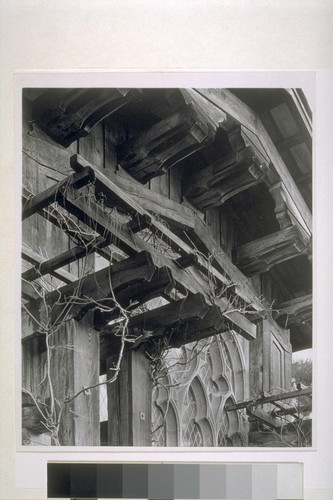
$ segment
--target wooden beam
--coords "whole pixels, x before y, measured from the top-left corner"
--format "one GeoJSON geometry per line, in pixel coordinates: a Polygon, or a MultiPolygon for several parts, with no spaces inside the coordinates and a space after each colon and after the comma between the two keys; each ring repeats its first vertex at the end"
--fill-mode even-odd
{"type": "Polygon", "coordinates": [[[38,125],[51,137],[63,146],[67,147],[74,141],[87,135],[93,127],[108,116],[134,99],[138,99],[139,95],[139,91],[131,89],[47,89],[35,101],[36,116],[34,118],[38,125]]]}
{"type": "Polygon", "coordinates": [[[171,334],[169,341],[169,348],[178,348],[185,344],[198,341],[202,339],[210,337],[223,332],[225,329],[229,329],[226,319],[223,315],[219,307],[215,306],[210,306],[203,318],[197,318],[187,321],[183,324],[177,325],[175,329],[171,334]]]}
{"type": "MultiPolygon", "coordinates": [[[[85,247],[90,246],[95,241],[96,252],[101,256],[110,262],[113,260],[122,260],[125,255],[119,255],[119,253],[106,247],[111,243],[104,238],[81,234],[77,230],[77,223],[67,214],[65,222],[63,218],[63,214],[58,213],[61,211],[51,210],[48,208],[44,208],[39,213],[44,219],[63,230],[65,234],[67,234],[70,239],[80,247],[83,243],[85,247]]],[[[25,204],[30,197],[34,195],[25,188],[23,188],[22,203],[25,204]]]]}
{"type": "MultiPolygon", "coordinates": [[[[140,206],[151,213],[156,213],[172,225],[181,228],[186,228],[193,227],[195,218],[204,220],[204,216],[199,210],[174,201],[146,187],[129,174],[119,165],[117,171],[107,170],[107,178],[120,188],[136,202],[140,206]]],[[[102,187],[103,199],[105,204],[110,207],[116,206],[115,199],[102,187]]],[[[71,164],[74,168],[74,159],[71,164]]],[[[80,162],[83,161],[81,157],[80,162]]]]}
{"type": "MultiPolygon", "coordinates": [[[[239,123],[249,130],[253,135],[259,139],[263,149],[264,150],[278,177],[282,181],[285,190],[293,201],[294,216],[307,232],[311,235],[312,229],[312,216],[294,181],[271,138],[259,118],[257,114],[244,103],[228,90],[217,89],[198,89],[194,91],[200,96],[205,98],[228,116],[230,121],[234,123],[239,123]]],[[[230,123],[227,119],[223,124],[227,131],[230,127],[230,123]]]]}
{"type": "Polygon", "coordinates": [[[308,253],[310,242],[305,240],[296,227],[291,226],[238,247],[236,259],[241,270],[247,275],[253,275],[257,273],[265,272],[275,265],[303,254],[308,253]]]}
{"type": "Polygon", "coordinates": [[[311,321],[312,319],[312,294],[308,294],[301,297],[298,297],[282,303],[276,305],[276,321],[280,324],[286,325],[285,327],[289,328],[296,325],[311,321]]]}
{"type": "Polygon", "coordinates": [[[164,173],[170,168],[184,158],[187,157],[204,146],[212,139],[209,129],[204,122],[194,116],[193,109],[189,106],[186,107],[157,123],[121,148],[119,152],[119,163],[138,180],[143,183],[147,182],[151,179],[164,173]]]}
{"type": "MultiPolygon", "coordinates": [[[[116,292],[116,296],[117,300],[121,306],[129,310],[132,310],[138,307],[142,304],[151,299],[161,296],[166,298],[169,297],[175,285],[171,272],[168,268],[162,268],[156,270],[150,281],[142,281],[127,285],[116,292]]],[[[100,330],[104,329],[109,321],[116,315],[111,312],[104,312],[96,308],[94,316],[94,325],[95,329],[100,330]]],[[[110,301],[110,306],[112,306],[112,301],[110,301]]]]}
{"type": "Polygon", "coordinates": [[[253,419],[258,420],[262,423],[276,430],[280,429],[282,424],[281,420],[273,416],[269,413],[259,408],[252,406],[248,407],[247,408],[247,415],[249,415],[251,420],[253,419]]]}
{"type": "MultiPolygon", "coordinates": [[[[77,172],[81,168],[93,168],[96,181],[96,189],[108,193],[116,199],[119,206],[120,206],[129,212],[137,220],[138,215],[146,228],[149,223],[152,230],[156,231],[160,238],[168,244],[176,252],[182,256],[195,255],[197,259],[199,269],[203,271],[212,273],[222,283],[227,284],[228,280],[217,270],[209,265],[191,246],[186,243],[172,231],[158,220],[151,214],[137,203],[126,193],[113,182],[107,178],[104,174],[96,170],[83,158],[78,155],[71,156],[71,164],[77,172]]],[[[134,223],[129,223],[130,229],[132,224],[137,231],[138,223],[134,223]]],[[[57,200],[66,208],[66,201],[57,200]]]]}
{"type": "Polygon", "coordinates": [[[116,293],[119,288],[141,280],[150,281],[155,273],[156,269],[149,254],[142,252],[136,256],[125,259],[112,265],[91,274],[61,288],[47,294],[43,300],[31,301],[27,306],[30,313],[30,319],[24,327],[24,334],[28,335],[39,329],[33,318],[40,323],[47,320],[49,325],[55,325],[71,318],[81,319],[83,315],[82,310],[85,314],[88,310],[96,308],[100,303],[103,307],[104,300],[111,296],[112,291],[116,293]]]}
{"type": "MultiPolygon", "coordinates": [[[[307,396],[311,397],[312,393],[312,387],[309,388],[281,393],[268,396],[261,397],[255,400],[255,405],[262,405],[268,403],[274,403],[275,401],[279,401],[287,399],[291,399],[300,397],[307,396]]],[[[241,402],[237,403],[228,405],[225,406],[226,411],[232,411],[242,409],[254,404],[254,400],[248,400],[241,402]]]]}
{"type": "Polygon", "coordinates": [[[202,96],[197,92],[193,89],[180,89],[180,90],[187,105],[192,105],[198,117],[209,127],[213,129],[216,134],[219,127],[223,124],[225,125],[228,119],[228,115],[203,96],[202,96]]]}
{"type": "Polygon", "coordinates": [[[164,333],[170,327],[190,319],[197,318],[203,318],[208,310],[208,306],[204,298],[201,294],[194,294],[185,298],[143,313],[130,318],[129,327],[132,331],[148,330],[153,332],[153,336],[160,335],[164,333]]]}
{"type": "Polygon", "coordinates": [[[84,169],[78,174],[73,174],[42,192],[28,199],[23,208],[22,219],[23,220],[41,210],[51,204],[57,201],[59,196],[63,195],[64,191],[71,186],[76,189],[79,189],[94,180],[94,175],[93,170],[88,167],[84,169]]]}
{"type": "MultiPolygon", "coordinates": [[[[143,250],[150,253],[156,266],[159,267],[168,267],[171,271],[177,287],[180,292],[188,291],[194,293],[202,293],[205,297],[208,304],[210,304],[212,299],[208,291],[208,283],[206,278],[198,271],[193,267],[184,270],[169,258],[156,251],[153,247],[146,242],[137,234],[132,234],[126,226],[118,224],[110,218],[107,218],[101,207],[90,200],[88,205],[82,198],[75,198],[68,189],[66,192],[66,200],[63,201],[63,206],[83,222],[94,227],[95,230],[112,241],[129,254],[134,255],[138,252],[143,250]]],[[[247,339],[249,335],[253,337],[253,330],[254,326],[250,326],[250,322],[245,319],[241,320],[240,313],[235,312],[230,315],[233,321],[237,321],[237,327],[240,328],[241,323],[246,324],[246,330],[242,331],[242,335],[244,335],[247,339]]],[[[220,284],[224,285],[230,281],[211,267],[214,276],[220,284]]],[[[240,278],[237,282],[241,287],[244,276],[239,274],[240,278]]],[[[254,291],[252,300],[257,301],[254,291]]],[[[209,270],[208,263],[205,269],[209,270]]],[[[216,256],[216,260],[222,257],[216,256]]]]}
{"type": "Polygon", "coordinates": [[[77,278],[68,272],[60,268],[81,257],[87,255],[87,251],[83,254],[84,247],[76,247],[69,251],[67,251],[55,257],[48,260],[42,258],[38,253],[27,247],[24,247],[21,254],[23,259],[34,265],[35,266],[22,273],[22,279],[26,281],[33,281],[46,274],[50,274],[56,278],[66,283],[70,283],[76,280],[77,278]],[[81,254],[79,258],[77,249],[81,249],[81,254]]]}

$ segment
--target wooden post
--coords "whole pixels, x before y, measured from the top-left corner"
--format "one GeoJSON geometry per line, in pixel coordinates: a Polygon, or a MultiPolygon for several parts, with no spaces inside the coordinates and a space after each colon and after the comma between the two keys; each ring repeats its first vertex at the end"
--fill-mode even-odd
{"type": "MultiPolygon", "coordinates": [[[[129,350],[124,353],[121,364],[120,372],[116,381],[108,385],[108,444],[112,446],[151,446],[151,405],[152,383],[150,375],[150,370],[149,361],[142,350],[135,351],[129,350]]],[[[107,359],[107,378],[111,377],[115,360],[114,356],[107,359]]]]}
{"type": "Polygon", "coordinates": [[[88,314],[85,318],[79,322],[72,319],[60,326],[57,332],[49,336],[50,351],[49,380],[47,376],[47,352],[44,345],[37,345],[38,339],[34,338],[26,341],[23,360],[23,388],[31,392],[38,401],[42,400],[50,407],[53,396],[58,414],[61,407],[62,409],[59,431],[59,443],[66,446],[78,445],[83,446],[90,445],[99,446],[99,388],[89,388],[99,382],[99,345],[98,334],[93,330],[92,314],[88,314]],[[71,399],[74,395],[78,395],[68,403],[65,402],[67,398],[71,399]]]}

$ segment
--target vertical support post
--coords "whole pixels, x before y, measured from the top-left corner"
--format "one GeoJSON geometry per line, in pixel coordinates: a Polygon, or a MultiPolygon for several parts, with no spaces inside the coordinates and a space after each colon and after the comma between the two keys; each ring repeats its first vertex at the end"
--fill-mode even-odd
{"type": "Polygon", "coordinates": [[[56,334],[54,339],[56,347],[52,367],[52,378],[54,382],[55,394],[61,395],[61,400],[80,394],[68,404],[66,404],[62,423],[59,434],[60,443],[66,445],[78,445],[83,446],[92,445],[96,446],[100,444],[99,388],[89,388],[99,382],[99,337],[93,327],[92,314],[87,314],[81,321],[71,320],[63,324],[56,334]]]}
{"type": "MultiPolygon", "coordinates": [[[[44,337],[30,339],[25,343],[23,351],[23,387],[29,391],[40,402],[42,408],[54,406],[56,412],[60,422],[58,437],[60,445],[83,445],[100,445],[99,392],[98,388],[88,388],[98,383],[99,379],[99,341],[98,336],[94,330],[91,315],[88,315],[79,322],[73,319],[62,324],[56,332],[49,336],[47,350],[44,337]],[[69,403],[65,402],[67,398],[71,398],[76,395],[69,403]],[[87,390],[83,390],[86,386],[87,390]]],[[[47,432],[40,415],[37,411],[39,427],[26,427],[35,434],[34,438],[39,442],[44,439],[36,438],[36,431],[40,433],[47,432]]]]}
{"type": "MultiPolygon", "coordinates": [[[[112,446],[151,446],[151,405],[152,383],[150,375],[150,363],[142,349],[136,351],[132,350],[125,351],[121,362],[120,371],[116,380],[108,386],[108,444],[112,446]]],[[[111,370],[114,365],[114,356],[107,359],[107,377],[113,376],[111,370]]]]}

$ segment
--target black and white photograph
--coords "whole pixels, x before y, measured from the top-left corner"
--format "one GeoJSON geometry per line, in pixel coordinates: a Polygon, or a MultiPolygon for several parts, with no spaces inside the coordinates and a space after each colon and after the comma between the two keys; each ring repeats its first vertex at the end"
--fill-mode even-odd
{"type": "Polygon", "coordinates": [[[312,101],[302,88],[166,88],[35,87],[22,89],[22,260],[21,375],[22,446],[27,447],[99,446],[104,447],[287,448],[312,448],[312,101]]]}

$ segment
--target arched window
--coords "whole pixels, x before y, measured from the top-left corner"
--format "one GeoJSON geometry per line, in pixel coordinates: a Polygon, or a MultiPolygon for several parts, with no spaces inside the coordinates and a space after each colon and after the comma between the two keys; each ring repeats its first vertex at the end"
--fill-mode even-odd
{"type": "Polygon", "coordinates": [[[182,433],[182,445],[185,446],[195,446],[193,447],[203,446],[203,438],[201,430],[198,424],[196,423],[195,418],[197,414],[197,404],[192,387],[190,387],[187,396],[185,413],[183,414],[182,433]]]}

